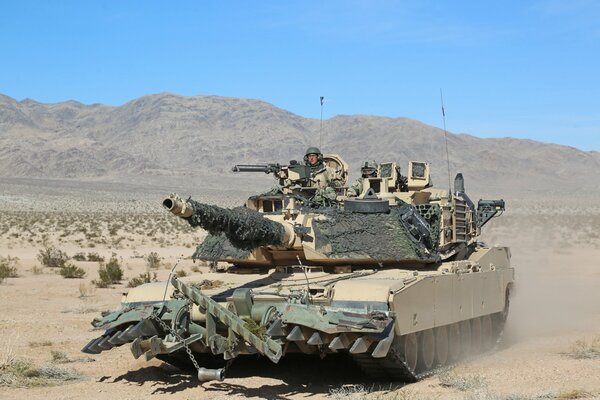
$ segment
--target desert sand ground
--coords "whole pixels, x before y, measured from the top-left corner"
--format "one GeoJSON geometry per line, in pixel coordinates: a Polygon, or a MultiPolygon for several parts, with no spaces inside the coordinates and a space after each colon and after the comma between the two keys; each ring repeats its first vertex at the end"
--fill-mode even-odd
{"type": "MultiPolygon", "coordinates": [[[[91,332],[90,321],[102,312],[117,306],[129,280],[148,270],[146,256],[155,251],[160,257],[163,265],[155,270],[159,280],[167,277],[169,267],[181,258],[178,269],[198,275],[208,267],[193,263],[189,257],[203,235],[160,209],[161,190],[148,189],[138,194],[112,187],[76,191],[68,187],[36,189],[29,182],[5,183],[0,198],[0,257],[19,257],[16,266],[18,277],[6,278],[0,285],[0,399],[138,399],[142,398],[197,399],[252,398],[262,399],[345,398],[385,399],[493,399],[600,398],[600,207],[591,198],[565,199],[553,197],[539,199],[507,198],[508,209],[504,215],[489,224],[482,239],[489,244],[510,245],[517,276],[516,290],[502,344],[496,352],[465,361],[443,374],[410,385],[369,383],[349,360],[341,358],[283,360],[278,366],[261,359],[235,360],[225,381],[198,384],[194,377],[155,361],[134,360],[127,346],[90,356],[79,351],[97,332],[91,332]],[[122,283],[98,289],[91,281],[98,278],[98,262],[71,261],[87,272],[83,279],[65,279],[50,268],[42,267],[37,257],[40,250],[51,244],[69,255],[97,253],[107,259],[114,255],[123,267],[126,276],[122,283]],[[7,373],[9,364],[22,360],[54,372],[58,379],[19,380],[7,373]]],[[[198,199],[228,205],[238,204],[246,193],[226,194],[223,201],[216,192],[205,193],[198,199]]]]}

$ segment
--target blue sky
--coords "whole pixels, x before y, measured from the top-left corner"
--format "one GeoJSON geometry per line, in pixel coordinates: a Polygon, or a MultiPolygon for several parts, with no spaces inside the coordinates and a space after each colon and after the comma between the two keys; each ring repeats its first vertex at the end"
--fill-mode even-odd
{"type": "Polygon", "coordinates": [[[169,92],[185,95],[217,95],[260,99],[302,116],[316,118],[320,116],[319,96],[325,96],[324,119],[338,115],[359,114],[413,118],[441,128],[440,87],[443,91],[448,131],[484,137],[518,137],[568,145],[582,149],[600,151],[600,2],[588,0],[502,1],[256,1],[23,1],[0,2],[0,93],[20,100],[28,98],[47,103],[74,99],[87,104],[98,103],[119,105],[145,94],[169,92]]]}

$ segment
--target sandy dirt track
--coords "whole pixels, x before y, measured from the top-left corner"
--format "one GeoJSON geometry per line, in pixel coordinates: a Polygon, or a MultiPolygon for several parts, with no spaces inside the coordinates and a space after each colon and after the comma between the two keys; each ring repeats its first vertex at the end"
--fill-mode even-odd
{"type": "MultiPolygon", "coordinates": [[[[106,289],[95,288],[89,281],[97,278],[98,262],[75,262],[87,271],[85,279],[64,279],[46,267],[40,275],[33,272],[40,264],[35,258],[42,244],[22,241],[8,235],[1,236],[0,256],[19,257],[17,278],[7,278],[0,286],[0,358],[10,356],[27,359],[39,365],[52,361],[52,352],[64,352],[68,362],[56,366],[75,370],[82,374],[82,380],[53,386],[29,387],[0,386],[0,399],[138,399],[142,398],[199,399],[251,398],[264,399],[301,399],[342,398],[341,388],[360,383],[365,389],[348,389],[354,398],[392,399],[473,399],[600,398],[600,358],[574,359],[568,355],[577,340],[591,340],[600,337],[600,242],[596,235],[581,235],[580,228],[590,232],[600,228],[600,217],[594,208],[582,212],[587,225],[572,226],[568,222],[578,218],[558,206],[550,205],[525,222],[519,220],[526,207],[492,222],[495,226],[483,239],[511,246],[514,264],[517,269],[517,286],[502,344],[497,352],[466,361],[455,367],[449,373],[475,383],[465,390],[457,384],[443,385],[437,376],[403,387],[397,383],[370,384],[348,358],[329,357],[324,360],[301,358],[284,359],[277,367],[264,359],[251,358],[234,362],[224,382],[210,382],[199,385],[193,377],[156,361],[147,362],[133,359],[127,346],[90,356],[78,350],[99,333],[91,331],[90,321],[102,311],[116,307],[127,280],[146,270],[145,261],[138,255],[156,251],[171,266],[181,254],[189,256],[194,249],[183,246],[160,246],[156,243],[144,243],[140,237],[135,247],[117,248],[100,244],[92,248],[82,248],[76,243],[60,243],[59,247],[71,255],[78,251],[97,252],[108,257],[114,252],[122,261],[126,278],[123,284],[106,289]]],[[[186,258],[178,268],[191,273],[193,263],[186,258]]],[[[159,278],[167,278],[168,269],[158,269],[159,278]]],[[[573,210],[589,205],[574,204],[566,208],[573,210]]]]}

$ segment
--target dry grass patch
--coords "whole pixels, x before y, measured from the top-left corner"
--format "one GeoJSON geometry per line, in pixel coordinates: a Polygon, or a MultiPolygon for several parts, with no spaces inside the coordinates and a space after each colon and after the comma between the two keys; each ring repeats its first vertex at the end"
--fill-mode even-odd
{"type": "Polygon", "coordinates": [[[15,359],[8,363],[0,365],[0,386],[21,387],[55,386],[70,381],[82,380],[83,376],[78,371],[58,367],[50,363],[39,366],[30,361],[15,359]]]}
{"type": "Polygon", "coordinates": [[[563,354],[571,358],[578,359],[593,359],[600,358],[600,336],[598,336],[589,341],[585,339],[581,339],[576,341],[571,347],[568,352],[564,352],[563,354]]]}
{"type": "Polygon", "coordinates": [[[40,342],[29,342],[29,347],[33,348],[42,347],[46,347],[54,345],[52,341],[42,341],[40,342]]]}
{"type": "Polygon", "coordinates": [[[436,400],[440,396],[422,395],[414,392],[406,388],[397,389],[390,385],[389,387],[385,388],[375,385],[368,388],[362,385],[346,385],[338,388],[330,389],[329,393],[332,399],[339,400],[349,399],[358,400],[430,400],[428,399],[436,400]]]}
{"type": "Polygon", "coordinates": [[[200,282],[196,283],[193,284],[193,286],[201,290],[213,289],[220,288],[225,286],[224,282],[220,280],[211,280],[205,279],[200,282]]]}
{"type": "Polygon", "coordinates": [[[191,267],[191,271],[196,273],[201,272],[201,271],[198,265],[194,265],[191,267]]]}
{"type": "Polygon", "coordinates": [[[70,381],[75,381],[84,378],[80,373],[74,370],[61,368],[51,363],[47,363],[43,365],[39,366],[35,364],[31,361],[17,358],[10,347],[6,347],[0,355],[0,386],[17,387],[26,387],[55,386],[70,381]]]}
{"type": "Polygon", "coordinates": [[[4,257],[0,256],[0,283],[7,278],[14,278],[18,277],[17,268],[16,268],[18,261],[18,257],[4,257]]]}
{"type": "Polygon", "coordinates": [[[445,387],[452,388],[462,391],[470,391],[482,389],[487,388],[487,383],[485,377],[478,375],[465,375],[463,376],[459,375],[453,371],[446,371],[438,375],[438,377],[441,386],[445,387]]]}
{"type": "Polygon", "coordinates": [[[562,400],[572,400],[577,399],[588,398],[592,397],[592,394],[586,391],[575,389],[573,390],[567,390],[559,393],[556,398],[562,400]]]}
{"type": "Polygon", "coordinates": [[[35,275],[40,275],[44,273],[44,271],[42,267],[36,265],[32,267],[31,272],[35,275]]]}
{"type": "Polygon", "coordinates": [[[464,393],[464,400],[531,400],[556,399],[556,394],[546,393],[532,395],[515,393],[505,395],[496,393],[488,387],[488,383],[484,376],[476,374],[459,375],[452,370],[441,372],[438,376],[441,386],[458,390],[464,393]]]}

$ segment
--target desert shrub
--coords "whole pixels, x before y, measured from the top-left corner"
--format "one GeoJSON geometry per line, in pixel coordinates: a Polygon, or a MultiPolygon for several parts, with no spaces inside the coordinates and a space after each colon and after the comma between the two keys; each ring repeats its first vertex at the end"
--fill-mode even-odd
{"type": "Polygon", "coordinates": [[[0,283],[6,278],[11,278],[18,277],[16,265],[17,265],[18,257],[4,257],[0,256],[0,283]]]}
{"type": "Polygon", "coordinates": [[[72,258],[77,261],[86,261],[86,255],[82,252],[78,252],[80,253],[76,253],[72,258]]]}
{"type": "Polygon", "coordinates": [[[105,258],[94,252],[90,252],[89,254],[88,252],[87,259],[88,261],[99,262],[104,262],[105,260],[105,258]]]}
{"type": "Polygon", "coordinates": [[[61,267],[59,272],[62,277],[65,278],[71,279],[75,278],[79,279],[84,277],[86,274],[85,270],[73,264],[69,263],[68,263],[61,267]]]}
{"type": "Polygon", "coordinates": [[[104,288],[108,287],[110,284],[114,284],[120,282],[123,278],[123,270],[117,258],[113,256],[109,261],[109,262],[105,264],[101,261],[98,271],[100,279],[98,280],[94,280],[93,282],[97,287],[104,288]]]}
{"type": "Polygon", "coordinates": [[[155,269],[159,268],[161,264],[161,260],[157,252],[152,252],[145,257],[145,258],[147,266],[149,269],[155,269]]]}
{"type": "Polygon", "coordinates": [[[564,354],[575,359],[589,359],[600,358],[600,335],[589,341],[584,339],[578,340],[572,345],[569,352],[564,354]]]}
{"type": "Polygon", "coordinates": [[[71,361],[65,352],[57,350],[51,350],[51,352],[52,362],[57,363],[67,363],[71,361]]]}
{"type": "Polygon", "coordinates": [[[176,272],[176,276],[179,277],[183,277],[187,276],[187,274],[185,270],[177,270],[176,272]]]}
{"type": "Polygon", "coordinates": [[[52,246],[47,246],[39,251],[37,258],[43,266],[47,267],[56,268],[60,268],[64,266],[68,260],[68,257],[66,253],[52,246]]]}
{"type": "Polygon", "coordinates": [[[130,280],[129,281],[127,286],[131,288],[136,287],[145,283],[156,282],[157,280],[157,273],[153,271],[152,276],[151,276],[150,272],[140,274],[138,277],[135,277],[130,280]]]}

